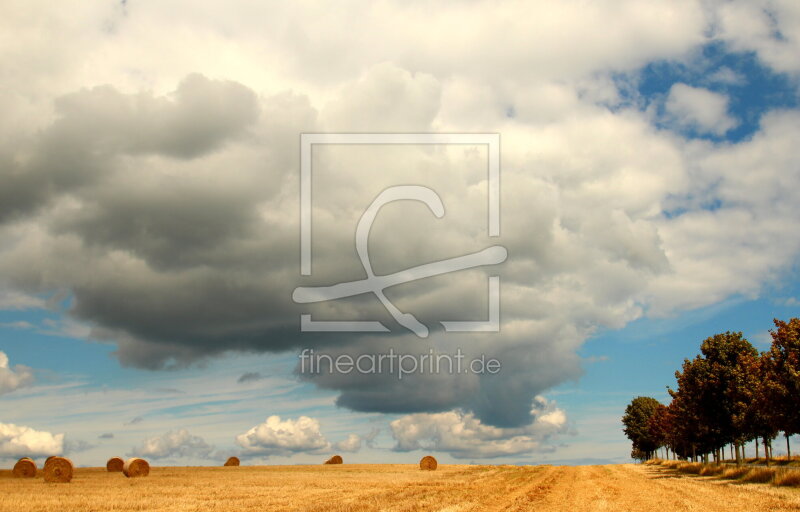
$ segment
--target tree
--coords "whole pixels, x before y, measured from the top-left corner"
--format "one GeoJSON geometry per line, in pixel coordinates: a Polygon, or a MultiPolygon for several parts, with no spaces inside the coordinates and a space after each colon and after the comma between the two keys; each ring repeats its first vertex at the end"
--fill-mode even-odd
{"type": "Polygon", "coordinates": [[[642,462],[648,460],[649,456],[650,455],[642,451],[635,447],[633,447],[631,451],[631,453],[630,457],[635,460],[642,462]]]}
{"type": "Polygon", "coordinates": [[[747,433],[745,441],[755,438],[756,442],[756,457],[758,457],[758,439],[762,440],[765,447],[765,455],[769,464],[767,447],[777,434],[774,417],[775,410],[772,384],[773,376],[770,369],[771,364],[768,353],[755,356],[744,356],[741,361],[742,367],[742,378],[746,381],[743,387],[745,392],[742,398],[745,403],[744,416],[741,420],[747,433]]]}
{"type": "Polygon", "coordinates": [[[800,432],[800,407],[798,407],[798,397],[800,397],[800,319],[794,317],[787,323],[774,318],[776,330],[770,331],[773,339],[771,347],[766,360],[766,371],[768,375],[766,395],[773,412],[773,427],[784,432],[786,436],[787,450],[790,456],[789,436],[800,432]]]}
{"type": "Polygon", "coordinates": [[[800,432],[800,408],[797,401],[800,396],[800,319],[793,318],[788,322],[774,320],[776,329],[771,331],[773,342],[770,351],[760,354],[740,332],[727,332],[706,338],[700,346],[701,354],[692,359],[685,359],[680,370],[675,372],[677,385],[675,389],[667,388],[672,400],[667,408],[650,397],[637,397],[628,406],[622,419],[625,433],[633,444],[632,457],[645,459],[651,458],[654,450],[664,446],[680,457],[696,460],[699,454],[706,463],[710,452],[718,462],[723,458],[725,448],[729,443],[738,463],[743,459],[745,442],[755,439],[758,458],[758,441],[762,440],[768,464],[773,440],[779,431],[783,430],[787,440],[787,449],[791,455],[789,436],[800,432]]]}
{"type": "Polygon", "coordinates": [[[749,360],[758,356],[756,349],[738,332],[726,332],[708,338],[701,343],[701,353],[692,360],[685,360],[681,371],[676,372],[677,390],[668,389],[672,397],[674,441],[678,453],[686,457],[690,455],[713,453],[716,460],[721,460],[721,449],[731,442],[738,447],[752,436],[747,427],[747,415],[750,405],[751,387],[757,384],[747,376],[749,360]]]}
{"type": "Polygon", "coordinates": [[[651,440],[656,446],[656,448],[665,447],[673,450],[672,435],[673,426],[669,408],[658,402],[655,410],[648,423],[648,433],[651,440]]]}
{"type": "Polygon", "coordinates": [[[758,356],[758,352],[743,336],[741,332],[727,332],[707,338],[701,345],[701,351],[708,366],[708,370],[704,401],[707,418],[718,438],[717,449],[729,443],[734,443],[737,447],[747,439],[746,416],[748,405],[747,398],[749,394],[748,386],[752,386],[753,382],[746,375],[747,368],[746,361],[758,356]]]}
{"type": "Polygon", "coordinates": [[[685,359],[681,370],[675,372],[677,386],[675,390],[668,388],[669,393],[673,399],[671,404],[672,414],[674,449],[679,456],[695,460],[697,455],[710,452],[715,442],[716,434],[712,429],[706,414],[706,390],[708,379],[708,364],[701,356],[696,356],[693,360],[685,359]]]}
{"type": "Polygon", "coordinates": [[[646,459],[651,458],[653,453],[659,446],[650,431],[649,424],[658,407],[662,405],[655,398],[639,396],[633,399],[626,409],[622,421],[625,435],[631,440],[633,447],[632,453],[644,454],[646,459]]]}

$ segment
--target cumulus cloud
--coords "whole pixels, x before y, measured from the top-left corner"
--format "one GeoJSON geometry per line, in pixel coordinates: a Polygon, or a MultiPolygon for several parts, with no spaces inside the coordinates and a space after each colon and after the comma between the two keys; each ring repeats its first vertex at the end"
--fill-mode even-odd
{"type": "Polygon", "coordinates": [[[184,429],[170,431],[162,435],[150,437],[146,439],[138,446],[132,449],[131,455],[155,459],[176,458],[207,458],[211,455],[213,448],[202,437],[190,434],[188,430],[184,429]]]}
{"type": "MultiPolygon", "coordinates": [[[[655,61],[686,63],[711,37],[757,55],[776,70],[796,69],[797,11],[790,2],[629,1],[613,3],[534,3],[520,17],[517,3],[475,1],[458,6],[383,2],[340,11],[293,3],[238,9],[197,2],[181,7],[131,3],[124,12],[112,6],[57,9],[30,1],[7,10],[0,27],[19,43],[1,48],[0,149],[0,308],[42,307],[37,297],[66,292],[70,306],[63,314],[82,328],[60,331],[114,344],[120,364],[149,369],[184,367],[231,351],[272,353],[314,346],[335,354],[464,349],[468,357],[493,356],[503,364],[500,375],[413,375],[399,383],[395,375],[325,374],[303,377],[339,393],[338,404],[357,411],[446,414],[457,408],[484,427],[522,428],[532,422],[529,405],[536,395],[581,373],[580,344],[599,329],[620,328],[640,316],[705,306],[734,295],[755,296],[791,269],[800,253],[800,211],[790,191],[798,189],[797,112],[767,113],[753,137],[732,145],[683,139],[653,126],[651,118],[629,102],[615,77],[655,61]],[[427,185],[441,194],[447,214],[439,220],[417,204],[393,204],[380,213],[371,234],[371,259],[380,274],[502,243],[510,252],[506,264],[399,286],[386,292],[399,306],[434,328],[424,345],[397,326],[373,296],[304,308],[290,301],[297,285],[327,284],[364,277],[353,248],[353,229],[365,206],[384,188],[400,183],[427,185]],[[498,132],[502,137],[502,238],[485,238],[486,156],[483,147],[314,148],[314,277],[298,276],[298,134],[331,131],[498,132]],[[486,276],[502,276],[502,322],[500,334],[449,335],[436,328],[440,320],[484,318],[486,276]],[[394,332],[385,336],[299,334],[298,314],[310,312],[317,318],[384,321],[394,332]],[[284,19],[314,20],[287,31],[284,19]],[[174,32],[175,12],[182,12],[180,35],[174,32]]],[[[716,135],[733,126],[724,96],[678,83],[667,100],[667,114],[716,135]]],[[[281,452],[284,438],[263,424],[264,436],[239,436],[247,449],[281,452]]],[[[714,80],[731,84],[737,78],[723,72],[714,80]]]]}
{"type": "Polygon", "coordinates": [[[713,92],[707,89],[694,87],[678,82],[671,87],[665,106],[666,112],[672,120],[682,127],[695,129],[701,132],[707,132],[717,135],[722,135],[737,125],[737,121],[728,114],[728,98],[723,94],[713,92]]]}
{"type": "Polygon", "coordinates": [[[38,431],[26,426],[20,426],[13,424],[0,423],[0,457],[12,458],[26,456],[48,456],[61,454],[64,450],[64,434],[54,434],[44,431],[38,431]]]}
{"type": "Polygon", "coordinates": [[[433,414],[412,414],[392,421],[390,425],[396,444],[394,449],[398,451],[409,451],[423,449],[427,451],[446,452],[458,459],[479,458],[491,458],[552,450],[553,448],[544,443],[555,435],[565,433],[567,429],[566,413],[542,397],[537,397],[531,410],[532,422],[528,425],[518,428],[499,428],[484,424],[472,413],[466,413],[462,411],[451,411],[433,414]]]}
{"type": "Polygon", "coordinates": [[[341,441],[334,443],[333,447],[335,451],[350,453],[358,452],[361,448],[362,444],[362,437],[356,434],[349,434],[347,438],[341,441]]]}
{"type": "Polygon", "coordinates": [[[321,433],[319,420],[305,416],[301,416],[295,420],[291,419],[281,420],[280,416],[274,415],[267,418],[265,422],[255,426],[246,432],[236,436],[236,443],[243,448],[246,454],[267,456],[274,455],[289,455],[302,452],[311,453],[319,453],[327,450],[332,446],[321,433]]]}
{"type": "Polygon", "coordinates": [[[30,386],[34,380],[32,369],[26,366],[22,365],[9,366],[9,360],[7,356],[4,352],[0,351],[0,395],[11,392],[23,387],[30,386]]]}
{"type": "Polygon", "coordinates": [[[107,174],[119,158],[125,155],[163,154],[177,158],[194,158],[213,151],[223,143],[241,133],[257,117],[257,105],[253,92],[237,83],[211,80],[194,73],[186,77],[179,85],[172,98],[157,98],[147,94],[126,95],[107,85],[62,96],[55,100],[56,119],[30,146],[20,151],[30,151],[30,155],[1,155],[5,161],[3,176],[4,186],[0,193],[0,221],[27,215],[64,193],[89,185],[107,174]]]}

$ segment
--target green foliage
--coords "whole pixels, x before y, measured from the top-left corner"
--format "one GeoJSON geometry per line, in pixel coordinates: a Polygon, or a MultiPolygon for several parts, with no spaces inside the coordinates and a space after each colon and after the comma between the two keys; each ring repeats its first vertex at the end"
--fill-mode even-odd
{"type": "Polygon", "coordinates": [[[649,423],[659,406],[663,406],[655,398],[639,396],[633,399],[627,407],[622,420],[624,427],[623,431],[632,442],[634,452],[640,452],[644,454],[648,454],[656,450],[659,446],[651,434],[649,427],[649,423]]]}

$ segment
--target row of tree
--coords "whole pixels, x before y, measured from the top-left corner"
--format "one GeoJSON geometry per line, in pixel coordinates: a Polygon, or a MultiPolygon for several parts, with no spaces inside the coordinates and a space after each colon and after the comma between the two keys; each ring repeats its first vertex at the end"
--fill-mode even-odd
{"type": "Polygon", "coordinates": [[[786,436],[787,452],[791,458],[789,436],[800,433],[800,319],[794,317],[788,322],[774,320],[775,329],[770,331],[772,343],[768,351],[759,353],[740,332],[728,332],[710,337],[702,342],[699,355],[692,359],[685,359],[681,369],[675,372],[677,388],[667,388],[672,401],[666,406],[651,397],[636,397],[627,407],[622,419],[625,434],[632,442],[632,457],[641,460],[652,458],[662,447],[666,456],[709,462],[709,455],[717,462],[723,458],[723,447],[730,445],[738,464],[744,457],[744,443],[756,440],[756,458],[760,442],[763,446],[768,465],[771,454],[772,442],[781,431],[786,436]]]}

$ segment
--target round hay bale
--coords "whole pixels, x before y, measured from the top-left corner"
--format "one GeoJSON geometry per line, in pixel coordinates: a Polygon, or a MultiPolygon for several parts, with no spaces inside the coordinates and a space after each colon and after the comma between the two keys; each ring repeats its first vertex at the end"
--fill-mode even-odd
{"type": "Polygon", "coordinates": [[[427,455],[421,459],[419,464],[421,470],[430,470],[432,471],[437,469],[438,463],[436,459],[433,456],[427,455]]]}
{"type": "Polygon", "coordinates": [[[343,464],[343,460],[341,456],[339,455],[334,455],[325,462],[324,464],[343,464]]]}
{"type": "Polygon", "coordinates": [[[43,470],[45,482],[60,483],[66,483],[70,482],[73,476],[73,463],[67,458],[54,456],[49,458],[46,462],[43,470]]]}
{"type": "Polygon", "coordinates": [[[224,463],[224,466],[240,466],[240,459],[234,456],[234,457],[227,458],[229,459],[224,463]]]}
{"type": "Polygon", "coordinates": [[[45,463],[46,464],[52,459],[56,457],[57,456],[50,456],[46,458],[45,463]]]}
{"type": "Polygon", "coordinates": [[[14,467],[12,471],[12,475],[17,478],[31,478],[35,477],[37,472],[37,468],[35,462],[31,459],[26,457],[18,460],[14,467]]]}
{"type": "Polygon", "coordinates": [[[149,475],[150,468],[149,464],[146,460],[139,458],[130,458],[124,463],[122,472],[125,476],[130,478],[137,477],[145,477],[149,475]]]}
{"type": "Polygon", "coordinates": [[[108,472],[122,472],[125,462],[122,458],[118,457],[112,457],[107,461],[106,468],[108,472]]]}

